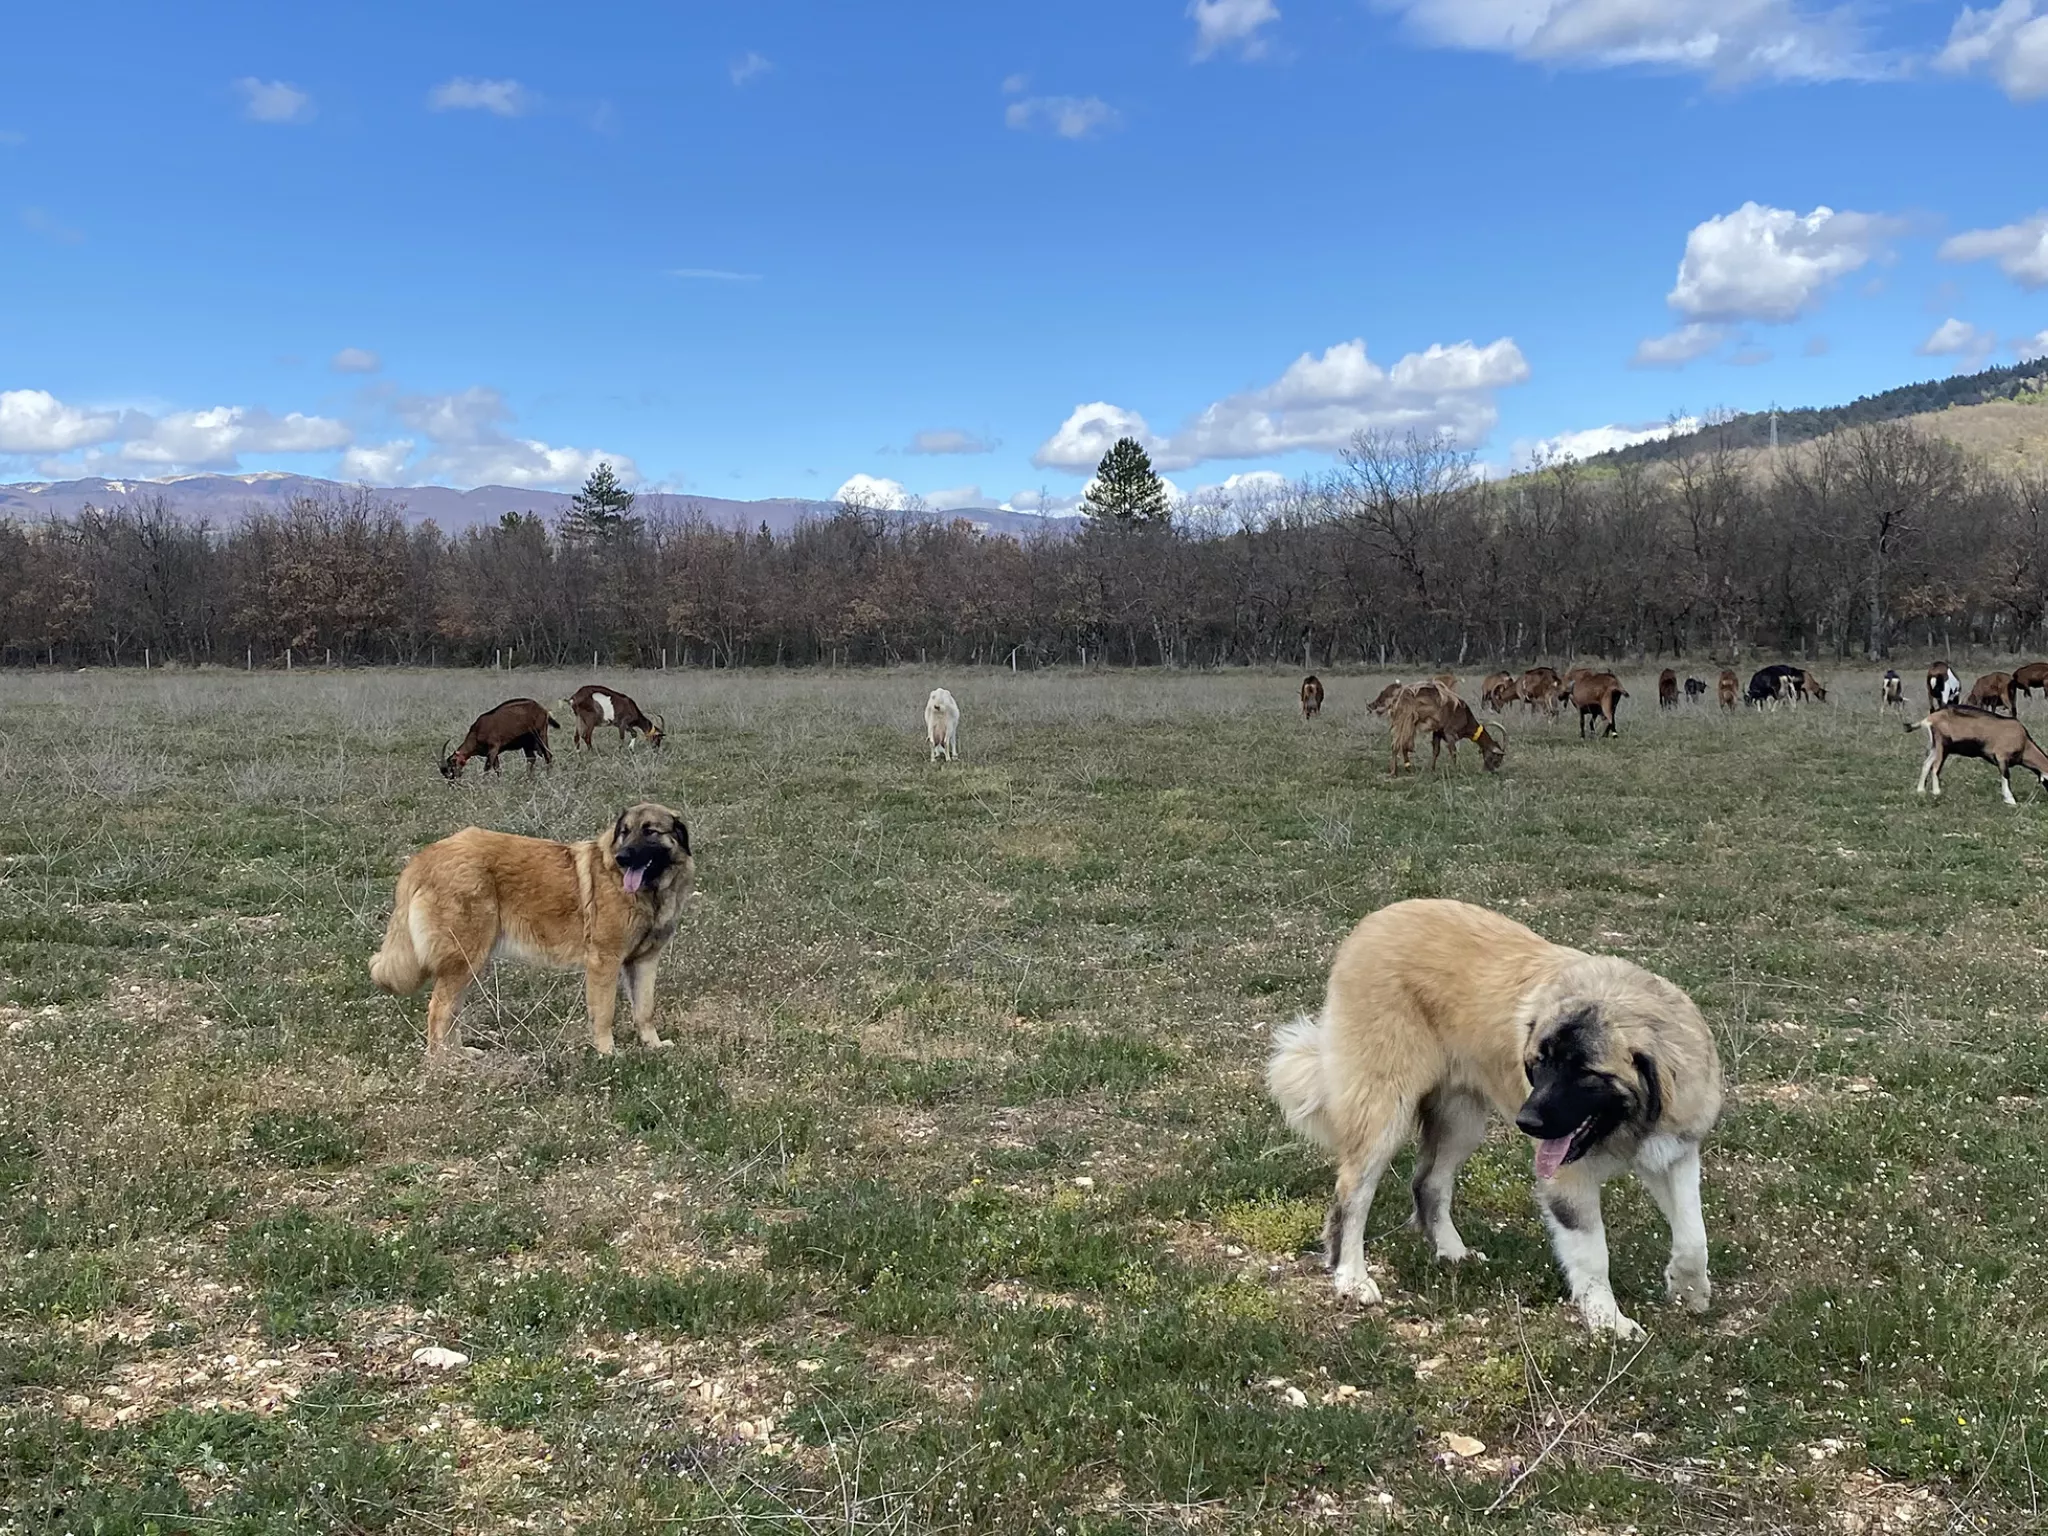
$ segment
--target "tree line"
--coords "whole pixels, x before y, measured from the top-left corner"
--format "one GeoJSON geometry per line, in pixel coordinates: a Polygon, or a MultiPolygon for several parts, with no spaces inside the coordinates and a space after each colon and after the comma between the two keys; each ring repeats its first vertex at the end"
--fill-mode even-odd
{"type": "Polygon", "coordinates": [[[1867,424],[1764,461],[1706,433],[1668,465],[1550,463],[1506,482],[1484,479],[1469,456],[1435,440],[1360,435],[1325,474],[1193,502],[1168,503],[1138,443],[1112,448],[1076,525],[1020,539],[979,532],[969,519],[849,503],[782,534],[717,526],[682,501],[640,506],[606,474],[552,525],[530,512],[457,533],[407,521],[401,507],[367,490],[210,526],[180,518],[160,496],[43,520],[0,523],[0,660],[12,665],[281,664],[288,649],[302,662],[485,665],[506,654],[520,663],[743,667],[902,663],[1065,665],[1411,664],[1569,657],[1885,656],[1967,646],[2048,650],[2048,474],[1998,472],[1944,440],[1895,422],[1867,424]]]}

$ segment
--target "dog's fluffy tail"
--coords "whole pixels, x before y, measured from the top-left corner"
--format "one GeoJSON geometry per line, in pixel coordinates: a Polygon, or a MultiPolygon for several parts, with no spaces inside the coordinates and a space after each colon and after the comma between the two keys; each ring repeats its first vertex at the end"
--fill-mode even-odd
{"type": "Polygon", "coordinates": [[[1335,1137],[1325,1111],[1326,1084],[1324,1058],[1327,1028],[1324,1020],[1303,1015],[1276,1030],[1266,1073],[1268,1093],[1281,1110],[1290,1127],[1299,1135],[1329,1150],[1334,1150],[1335,1137]]]}
{"type": "Polygon", "coordinates": [[[381,989],[392,994],[408,994],[418,989],[427,978],[428,972],[416,949],[410,925],[411,899],[409,893],[400,897],[389,920],[382,947],[372,959],[369,968],[371,979],[381,989]]]}

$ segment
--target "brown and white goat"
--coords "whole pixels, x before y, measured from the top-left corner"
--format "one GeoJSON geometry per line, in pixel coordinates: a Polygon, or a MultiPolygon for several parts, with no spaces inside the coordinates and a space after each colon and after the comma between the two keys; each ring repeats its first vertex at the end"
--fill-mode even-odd
{"type": "Polygon", "coordinates": [[[1301,711],[1304,720],[1312,719],[1321,711],[1325,697],[1325,687],[1315,675],[1311,674],[1304,679],[1300,686],[1299,695],[1301,711]]]}
{"type": "Polygon", "coordinates": [[[1604,736],[1618,735],[1616,716],[1619,700],[1628,696],[1617,677],[1609,672],[1583,672],[1571,683],[1570,700],[1579,713],[1580,736],[1587,736],[1589,722],[1597,719],[1601,723],[1593,734],[1604,736]]]}
{"type": "Polygon", "coordinates": [[[594,749],[593,730],[603,725],[616,726],[621,742],[629,742],[634,734],[643,735],[651,747],[660,748],[665,736],[665,727],[658,716],[649,718],[634,700],[613,688],[588,683],[577,690],[566,702],[577,722],[574,740],[576,745],[594,749]]]}
{"type": "Polygon", "coordinates": [[[1480,685],[1480,704],[1500,714],[1520,696],[1513,676],[1505,671],[1487,675],[1480,685]]]}
{"type": "Polygon", "coordinates": [[[2033,771],[2048,789],[2048,757],[2016,718],[1998,715],[1972,705],[1952,705],[1931,712],[1923,721],[1906,727],[1908,731],[1926,729],[1930,746],[1915,793],[1925,793],[1931,780],[1934,796],[1941,796],[1941,770],[1949,757],[1973,757],[1991,762],[2001,773],[2001,794],[2007,805],[2017,805],[2010,786],[2010,774],[2015,765],[2033,771]]]}
{"type": "Polygon", "coordinates": [[[450,753],[445,743],[439,766],[444,778],[459,779],[468,761],[481,754],[485,760],[485,773],[497,771],[501,754],[513,750],[523,751],[530,770],[537,755],[551,766],[553,758],[546,739],[549,728],[561,728],[541,702],[528,698],[517,698],[503,702],[476,718],[459,745],[450,753]]]}
{"type": "Polygon", "coordinates": [[[1386,716],[1399,698],[1410,690],[1397,679],[1385,687],[1367,707],[1369,713],[1386,716]]]}
{"type": "Polygon", "coordinates": [[[1926,685],[1930,711],[1953,705],[1959,702],[1961,697],[1961,683],[1947,662],[1938,661],[1929,665],[1926,680],[1926,685]]]}
{"type": "Polygon", "coordinates": [[[1897,671],[1888,669],[1882,677],[1881,709],[1902,708],[1904,692],[1903,679],[1897,671]]]}
{"type": "Polygon", "coordinates": [[[1479,747],[1484,771],[1495,771],[1505,757],[1504,734],[1498,726],[1480,725],[1469,706],[1449,690],[1429,683],[1403,693],[1390,710],[1392,728],[1390,775],[1397,775],[1403,768],[1412,767],[1412,755],[1417,733],[1426,729],[1430,732],[1432,750],[1431,767],[1434,772],[1441,752],[1447,748],[1455,765],[1458,743],[1469,740],[1479,747]]]}

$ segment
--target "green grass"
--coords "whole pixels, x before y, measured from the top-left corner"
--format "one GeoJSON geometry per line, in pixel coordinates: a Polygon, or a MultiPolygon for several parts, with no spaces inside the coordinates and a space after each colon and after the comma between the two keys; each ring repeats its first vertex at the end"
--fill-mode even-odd
{"type": "Polygon", "coordinates": [[[2003,808],[1988,770],[1959,762],[1939,805],[1911,794],[1921,747],[1875,710],[1875,673],[1828,674],[1836,705],[1772,714],[1657,713],[1642,666],[1612,743],[1514,716],[1506,769],[1386,778],[1385,728],[1361,710],[1382,680],[1331,669],[1325,718],[1299,721],[1290,676],[620,676],[676,727],[664,753],[561,750],[553,773],[442,783],[432,755],[481,708],[517,691],[553,700],[583,678],[528,674],[42,675],[0,677],[0,1531],[728,1530],[1717,1532],[1933,1529],[2033,1530],[2048,1392],[2048,992],[2039,927],[2048,799],[2003,808]],[[1331,1170],[1280,1126],[1260,1082],[1271,1027],[1317,1004],[1330,953],[1361,914],[1426,893],[1493,905],[1556,939],[1629,955],[1690,989],[1715,1027],[1733,1095],[1706,1162],[1716,1301],[1699,1320],[1661,1305],[1664,1232],[1641,1190],[1615,1185],[1608,1215],[1618,1297],[1652,1332],[1641,1353],[1589,1340],[1565,1305],[1530,1196],[1527,1146],[1501,1129],[1460,1186],[1460,1228],[1489,1263],[1447,1270],[1402,1226],[1405,1167],[1387,1180],[1369,1253],[1389,1301],[1369,1313],[1338,1305],[1312,1258],[1331,1170]],[[644,796],[687,813],[705,892],[663,964],[661,1022],[673,1052],[589,1052],[579,979],[504,967],[470,1000],[465,1071],[422,1076],[423,1000],[380,997],[364,974],[404,855],[465,823],[573,838],[644,796]],[[964,761],[926,764],[918,708],[939,680],[962,699],[964,761]],[[412,1358],[430,1344],[468,1357],[448,1371],[412,1358]]]}

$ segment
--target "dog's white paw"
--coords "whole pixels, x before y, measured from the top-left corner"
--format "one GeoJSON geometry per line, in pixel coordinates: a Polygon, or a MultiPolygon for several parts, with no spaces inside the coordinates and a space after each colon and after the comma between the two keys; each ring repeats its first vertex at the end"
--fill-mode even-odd
{"type": "Polygon", "coordinates": [[[1454,1264],[1466,1262],[1483,1263],[1487,1262],[1487,1257],[1483,1252],[1469,1247],[1462,1239],[1454,1236],[1449,1242],[1441,1242],[1437,1245],[1436,1256],[1441,1261],[1454,1264]]]}
{"type": "Polygon", "coordinates": [[[1611,1295],[1588,1296],[1579,1303],[1582,1316],[1588,1329],[1597,1334],[1609,1334],[1619,1341],[1631,1342],[1647,1338],[1647,1333],[1640,1325],[1622,1313],[1611,1295]]]}
{"type": "Polygon", "coordinates": [[[642,1043],[647,1049],[659,1051],[673,1049],[675,1041],[658,1037],[643,1038],[642,1043]]]}
{"type": "Polygon", "coordinates": [[[1674,1264],[1666,1268],[1667,1295],[1669,1299],[1696,1314],[1706,1312],[1710,1304],[1712,1292],[1711,1282],[1704,1270],[1682,1270],[1674,1264]]]}
{"type": "Polygon", "coordinates": [[[1340,1267],[1333,1276],[1333,1285],[1338,1294],[1366,1306],[1377,1305],[1382,1301],[1381,1291],[1374,1280],[1362,1269],[1354,1271],[1340,1267]]]}

